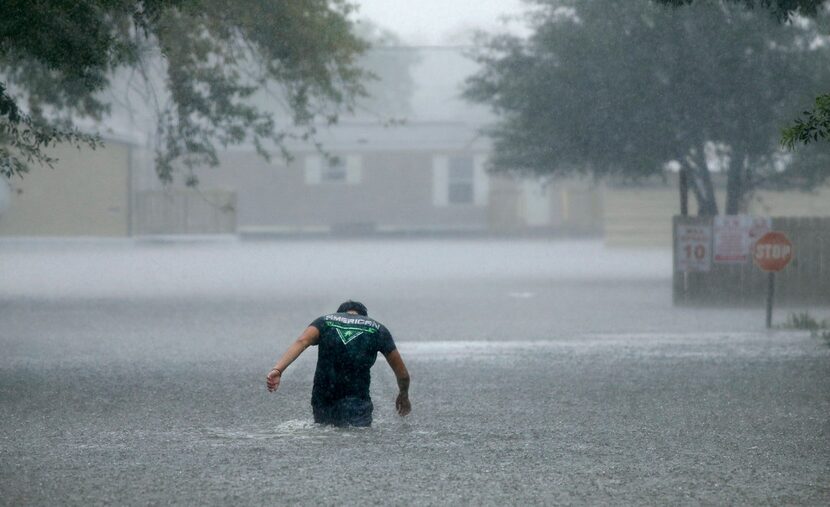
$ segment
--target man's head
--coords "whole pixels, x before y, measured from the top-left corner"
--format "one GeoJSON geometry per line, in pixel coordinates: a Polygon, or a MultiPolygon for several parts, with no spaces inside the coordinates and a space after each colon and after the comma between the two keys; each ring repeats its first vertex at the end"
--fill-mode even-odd
{"type": "Polygon", "coordinates": [[[356,301],[349,300],[344,302],[338,307],[337,312],[338,313],[354,312],[358,314],[363,316],[367,316],[368,314],[366,306],[361,303],[356,301]]]}

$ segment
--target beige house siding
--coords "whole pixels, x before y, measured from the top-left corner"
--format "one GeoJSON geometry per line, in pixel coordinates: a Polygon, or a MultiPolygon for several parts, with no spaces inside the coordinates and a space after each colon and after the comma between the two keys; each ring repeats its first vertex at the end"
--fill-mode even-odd
{"type": "Polygon", "coordinates": [[[232,234],[236,232],[235,193],[226,190],[176,189],[166,189],[164,190],[145,190],[137,192],[134,196],[134,222],[132,230],[134,235],[195,234],[207,235],[224,234],[232,234]]]}
{"type": "MultiPolygon", "coordinates": [[[[670,177],[666,184],[635,187],[606,185],[603,192],[605,243],[610,246],[672,247],[672,216],[679,214],[679,194],[676,178],[670,177]]],[[[761,216],[816,217],[830,216],[830,186],[825,186],[814,192],[785,191],[781,192],[763,191],[756,193],[748,203],[747,210],[749,214],[761,216]]],[[[691,192],[689,198],[689,215],[697,215],[697,204],[691,192]]],[[[716,195],[719,205],[723,205],[724,190],[718,186],[716,195]]]]}
{"type": "Polygon", "coordinates": [[[830,216],[830,186],[825,186],[814,192],[798,192],[794,191],[782,192],[772,192],[768,191],[758,192],[750,201],[748,205],[749,214],[769,216],[808,217],[817,217],[830,216]]]}
{"type": "Polygon", "coordinates": [[[17,178],[10,182],[10,202],[0,216],[0,236],[126,236],[129,232],[129,206],[128,187],[130,147],[118,142],[108,141],[104,147],[94,150],[86,148],[79,150],[71,146],[63,145],[52,150],[51,155],[60,159],[53,169],[35,166],[23,179],[17,178]]]}
{"type": "Polygon", "coordinates": [[[522,189],[514,180],[504,177],[492,177],[490,187],[490,204],[488,208],[488,223],[490,230],[499,233],[505,233],[518,230],[525,225],[520,211],[523,205],[522,189]]]}
{"type": "Polygon", "coordinates": [[[672,216],[679,213],[679,193],[668,187],[652,188],[618,188],[606,186],[603,191],[604,209],[604,225],[605,243],[609,246],[649,246],[670,248],[672,244],[672,216]]]}
{"type": "Polygon", "coordinates": [[[559,178],[544,184],[537,180],[498,176],[491,179],[489,221],[491,230],[495,232],[529,232],[556,234],[597,235],[602,231],[603,209],[601,189],[591,181],[583,178],[559,178]]]}
{"type": "Polygon", "coordinates": [[[163,187],[152,170],[151,153],[111,141],[101,151],[60,149],[61,163],[55,171],[39,169],[16,185],[21,192],[5,199],[0,191],[0,235],[84,235],[260,233],[349,232],[490,232],[548,234],[598,234],[601,230],[601,198],[596,185],[586,180],[558,180],[543,186],[540,182],[492,176],[485,171],[489,145],[477,138],[470,125],[450,122],[425,122],[394,129],[359,123],[340,126],[325,139],[328,153],[343,160],[334,164],[305,145],[293,147],[294,160],[287,162],[278,156],[267,162],[252,150],[242,148],[221,152],[219,167],[198,169],[199,190],[184,188],[180,172],[171,186],[163,187]]]}
{"type": "Polygon", "coordinates": [[[237,194],[237,230],[243,234],[260,233],[351,231],[405,232],[422,231],[487,231],[499,233],[534,232],[544,234],[599,234],[602,229],[602,202],[600,188],[590,180],[575,178],[556,180],[545,185],[537,181],[490,175],[485,172],[486,158],[484,152],[424,151],[395,151],[386,152],[332,152],[344,162],[339,181],[325,181],[326,159],[318,154],[299,154],[288,164],[279,158],[267,163],[254,153],[232,152],[224,154],[220,169],[203,171],[200,176],[202,189],[233,189],[237,194]],[[457,157],[472,159],[472,186],[466,204],[453,203],[450,197],[451,160],[457,157]]]}
{"type": "MultiPolygon", "coordinates": [[[[350,168],[350,175],[343,181],[331,182],[321,181],[317,175],[309,175],[308,171],[317,171],[315,163],[309,163],[307,159],[318,155],[300,155],[287,165],[280,159],[274,159],[270,165],[254,153],[226,153],[222,161],[222,169],[205,171],[201,179],[203,188],[235,188],[238,196],[237,222],[240,232],[255,231],[325,231],[330,229],[364,227],[376,230],[414,230],[441,227],[451,229],[486,229],[488,222],[487,202],[438,205],[434,204],[433,154],[417,153],[333,153],[359,166],[350,168]]],[[[454,154],[449,152],[437,156],[454,154]]]]}
{"type": "Polygon", "coordinates": [[[565,232],[581,234],[593,234],[602,232],[603,223],[602,219],[604,204],[602,200],[602,192],[600,187],[592,182],[582,179],[569,179],[559,185],[553,184],[550,189],[551,196],[555,212],[553,225],[565,232]]]}

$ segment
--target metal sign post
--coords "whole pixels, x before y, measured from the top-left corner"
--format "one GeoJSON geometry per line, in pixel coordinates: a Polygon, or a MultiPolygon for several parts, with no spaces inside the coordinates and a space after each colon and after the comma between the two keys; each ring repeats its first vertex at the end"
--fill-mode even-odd
{"type": "Polygon", "coordinates": [[[766,327],[771,329],[775,279],[775,273],[782,270],[791,260],[793,256],[793,245],[783,232],[773,231],[765,234],[758,240],[754,248],[753,257],[755,264],[764,271],[768,272],[768,284],[766,308],[766,327]]]}
{"type": "Polygon", "coordinates": [[[774,292],[775,272],[768,272],[768,287],[766,305],[766,328],[771,329],[772,317],[773,302],[774,296],[774,292]]]}

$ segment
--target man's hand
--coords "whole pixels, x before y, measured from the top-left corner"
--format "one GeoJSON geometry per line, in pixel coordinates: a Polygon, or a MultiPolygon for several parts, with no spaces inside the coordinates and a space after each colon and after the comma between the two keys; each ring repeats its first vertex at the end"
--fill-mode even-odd
{"type": "Polygon", "coordinates": [[[411,404],[407,393],[402,392],[398,395],[395,403],[397,411],[400,416],[405,416],[409,414],[411,410],[411,404]]]}
{"type": "Polygon", "coordinates": [[[266,377],[266,384],[269,392],[275,391],[279,386],[281,377],[281,373],[279,369],[273,368],[266,377]]]}

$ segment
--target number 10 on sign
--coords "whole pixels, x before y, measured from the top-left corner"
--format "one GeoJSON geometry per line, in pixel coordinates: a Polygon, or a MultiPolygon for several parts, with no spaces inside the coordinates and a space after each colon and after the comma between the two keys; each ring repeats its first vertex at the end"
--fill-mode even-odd
{"type": "Polygon", "coordinates": [[[676,243],[676,269],[681,272],[705,272],[710,270],[711,266],[711,255],[712,233],[711,225],[678,225],[677,230],[676,243]]]}

